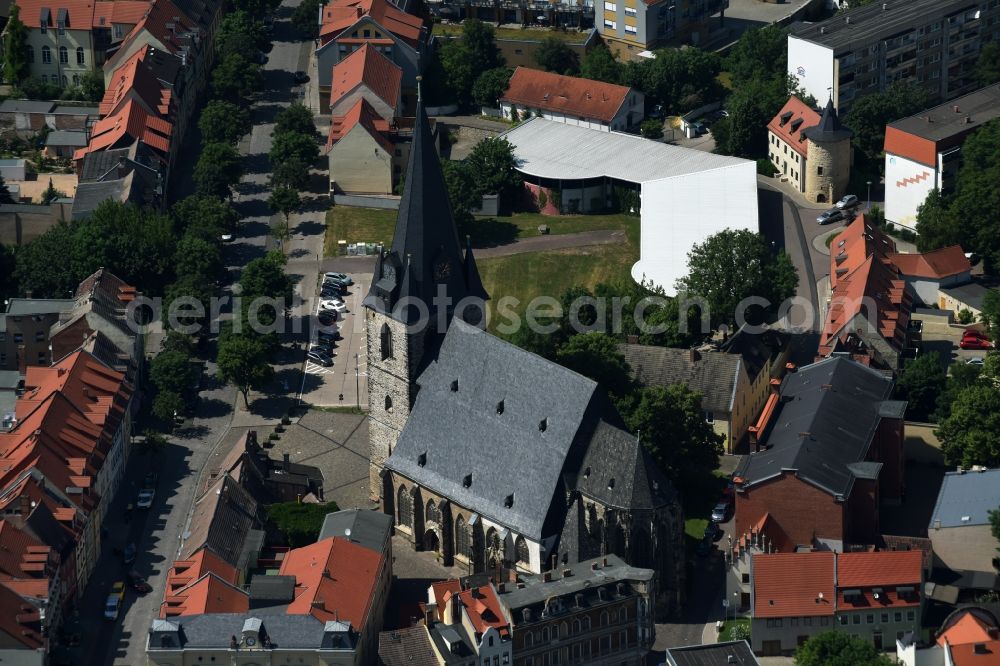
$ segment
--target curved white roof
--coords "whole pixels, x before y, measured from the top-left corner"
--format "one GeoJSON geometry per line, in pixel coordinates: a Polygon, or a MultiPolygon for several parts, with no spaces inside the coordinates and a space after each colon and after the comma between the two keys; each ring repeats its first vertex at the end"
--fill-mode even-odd
{"type": "Polygon", "coordinates": [[[520,172],[537,177],[569,180],[605,177],[636,183],[641,183],[744,164],[748,160],[679,147],[629,134],[602,131],[551,121],[536,116],[503,134],[515,146],[520,172]]]}

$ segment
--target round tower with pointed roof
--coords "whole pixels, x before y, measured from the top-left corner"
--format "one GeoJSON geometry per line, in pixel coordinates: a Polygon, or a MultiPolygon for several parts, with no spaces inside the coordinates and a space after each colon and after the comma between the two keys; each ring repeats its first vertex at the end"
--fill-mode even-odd
{"type": "Polygon", "coordinates": [[[824,109],[820,122],[816,125],[802,130],[807,142],[808,162],[806,167],[804,193],[809,200],[818,203],[830,203],[838,200],[845,194],[849,180],[852,157],[851,142],[852,132],[841,125],[831,97],[824,109]]]}

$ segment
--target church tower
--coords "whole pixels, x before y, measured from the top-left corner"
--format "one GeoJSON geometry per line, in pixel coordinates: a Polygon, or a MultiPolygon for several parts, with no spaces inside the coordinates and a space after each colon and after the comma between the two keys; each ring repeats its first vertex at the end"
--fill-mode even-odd
{"type": "Polygon", "coordinates": [[[370,291],[364,301],[367,349],[369,406],[370,488],[372,499],[382,497],[382,470],[406,422],[416,396],[416,379],[427,356],[456,313],[468,322],[478,324],[482,319],[487,295],[481,281],[470,244],[462,252],[438,155],[418,88],[418,99],[413,140],[391,249],[378,257],[370,291]]]}

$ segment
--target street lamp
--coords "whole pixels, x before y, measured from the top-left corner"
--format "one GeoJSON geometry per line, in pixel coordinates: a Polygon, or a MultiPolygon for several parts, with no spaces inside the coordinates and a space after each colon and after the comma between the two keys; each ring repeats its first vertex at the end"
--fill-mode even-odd
{"type": "Polygon", "coordinates": [[[867,188],[867,199],[866,210],[870,211],[871,206],[870,203],[870,192],[871,184],[872,184],[870,180],[868,180],[867,182],[866,180],[867,188]]]}
{"type": "Polygon", "coordinates": [[[360,411],[360,387],[359,379],[360,375],[359,370],[359,354],[357,353],[355,354],[356,374],[356,393],[357,407],[360,411]]]}

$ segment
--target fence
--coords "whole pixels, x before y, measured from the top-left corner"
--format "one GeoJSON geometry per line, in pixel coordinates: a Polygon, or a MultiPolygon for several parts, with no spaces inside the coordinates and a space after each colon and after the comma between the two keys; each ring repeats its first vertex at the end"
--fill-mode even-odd
{"type": "Polygon", "coordinates": [[[341,194],[334,194],[333,198],[335,205],[339,205],[370,208],[398,210],[400,203],[400,197],[389,195],[363,195],[341,194]]]}

